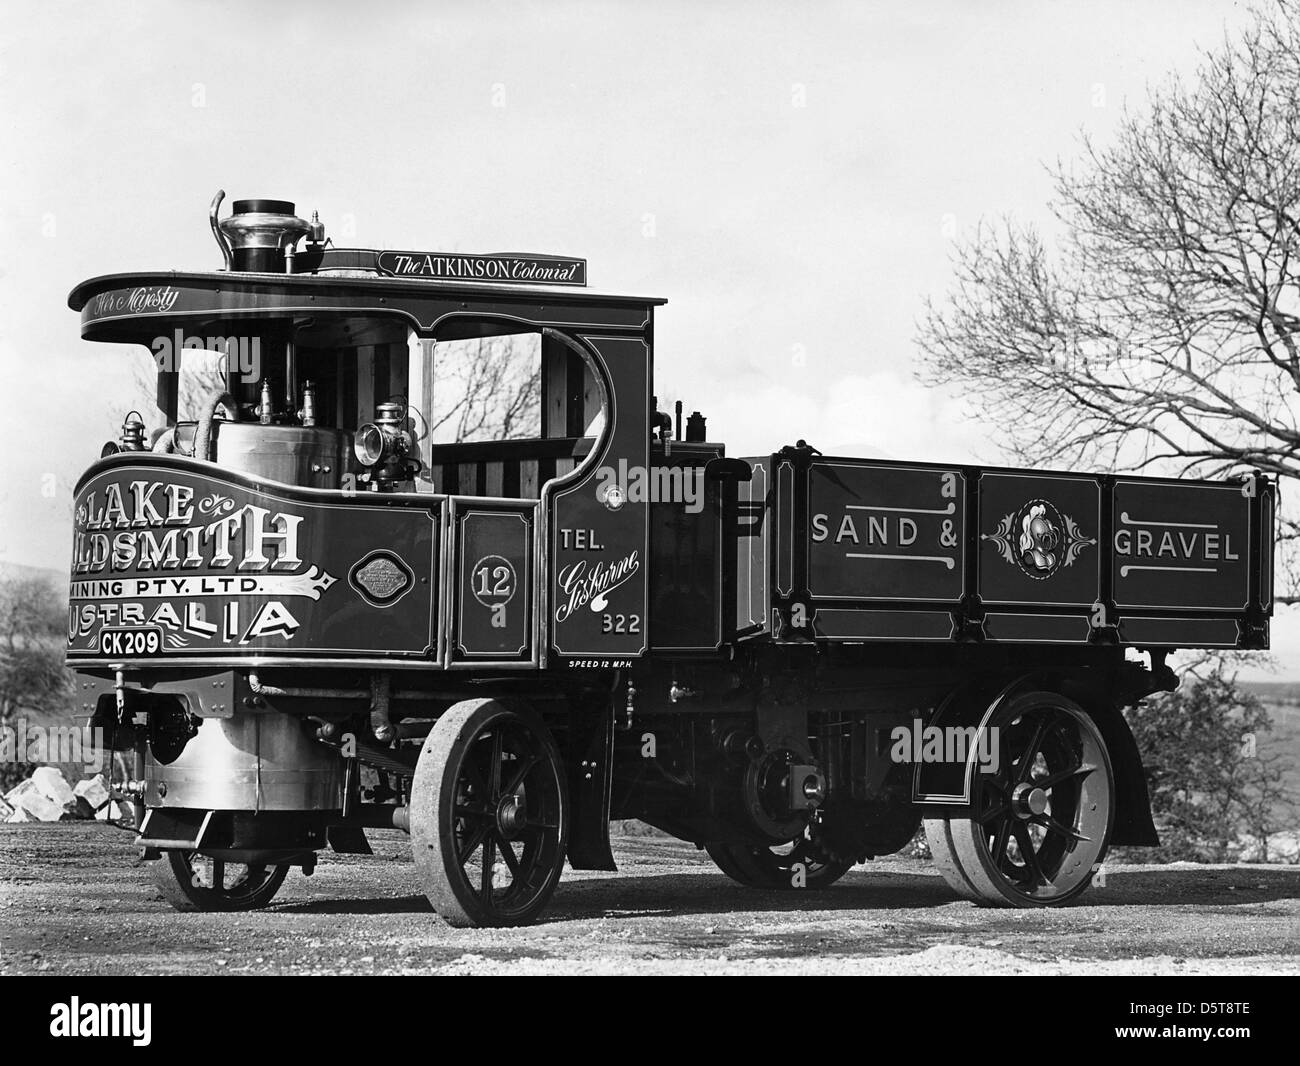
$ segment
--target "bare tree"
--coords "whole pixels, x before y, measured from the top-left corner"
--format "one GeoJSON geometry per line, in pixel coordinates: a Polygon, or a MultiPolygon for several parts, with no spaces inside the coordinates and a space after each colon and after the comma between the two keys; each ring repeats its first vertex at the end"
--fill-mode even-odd
{"type": "MultiPolygon", "coordinates": [[[[1256,12],[1245,33],[1204,54],[1194,80],[1171,79],[1153,91],[1142,112],[1125,112],[1113,142],[1101,147],[1084,137],[1080,159],[1054,167],[1054,214],[1061,227],[1051,240],[1014,219],[983,227],[955,253],[956,285],[943,300],[928,302],[919,327],[923,382],[960,385],[1014,459],[1024,462],[1217,477],[1257,468],[1287,481],[1300,478],[1300,430],[1295,407],[1300,384],[1300,9],[1295,0],[1277,0],[1256,12]]],[[[1286,508],[1280,533],[1291,550],[1300,534],[1300,510],[1286,508]]]]}
{"type": "Polygon", "coordinates": [[[539,435],[540,401],[540,356],[536,334],[479,338],[435,347],[435,409],[429,419],[430,435],[450,436],[454,442],[489,439],[514,439],[539,435]]]}
{"type": "MultiPolygon", "coordinates": [[[[71,691],[71,676],[64,666],[65,602],[61,591],[47,579],[36,577],[0,578],[0,726],[8,725],[13,717],[28,711],[65,712],[71,691]]],[[[14,753],[17,761],[0,761],[0,792],[6,791],[29,773],[31,766],[22,761],[22,753],[14,753]]]]}

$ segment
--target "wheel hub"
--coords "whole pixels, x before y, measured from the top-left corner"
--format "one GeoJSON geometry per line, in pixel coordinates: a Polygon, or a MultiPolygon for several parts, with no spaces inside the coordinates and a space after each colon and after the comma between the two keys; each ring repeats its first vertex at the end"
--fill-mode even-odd
{"type": "Polygon", "coordinates": [[[1048,800],[1046,791],[1030,782],[1026,782],[1016,786],[1012,798],[1012,808],[1017,818],[1024,820],[1039,816],[1046,812],[1048,800]]]}
{"type": "Polygon", "coordinates": [[[501,833],[508,839],[513,839],[528,825],[526,812],[523,804],[518,796],[512,794],[502,797],[498,805],[496,815],[497,826],[501,833]]]}

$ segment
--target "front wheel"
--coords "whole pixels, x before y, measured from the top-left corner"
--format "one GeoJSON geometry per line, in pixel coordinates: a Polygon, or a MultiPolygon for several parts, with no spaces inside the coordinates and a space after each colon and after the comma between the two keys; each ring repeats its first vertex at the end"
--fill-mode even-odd
{"type": "Polygon", "coordinates": [[[440,915],[452,926],[518,926],[534,922],[549,901],[562,874],[568,835],[568,803],[560,754],[543,721],[532,711],[485,698],[458,704],[439,717],[419,756],[410,797],[410,831],[414,860],[424,891],[440,915]]]}
{"type": "Polygon", "coordinates": [[[167,902],[177,911],[243,911],[259,909],[269,904],[285,880],[289,869],[288,864],[272,866],[228,862],[192,851],[173,851],[150,863],[152,879],[167,902]]]}
{"type": "Polygon", "coordinates": [[[997,729],[997,769],[976,768],[973,783],[973,817],[925,820],[926,835],[937,865],[952,888],[964,897],[982,905],[1027,907],[1061,905],[1074,899],[1090,885],[1093,872],[1105,856],[1113,823],[1114,777],[1104,740],[1094,723],[1078,704],[1059,694],[1043,691],[1023,693],[995,715],[989,726],[997,729]]]}

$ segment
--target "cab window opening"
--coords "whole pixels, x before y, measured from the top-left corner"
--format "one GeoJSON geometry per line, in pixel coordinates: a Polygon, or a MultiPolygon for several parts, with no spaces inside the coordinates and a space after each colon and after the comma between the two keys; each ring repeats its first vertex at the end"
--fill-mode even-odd
{"type": "MultiPolygon", "coordinates": [[[[269,395],[273,425],[330,429],[348,438],[339,462],[358,477],[366,472],[348,457],[353,435],[376,419],[385,403],[398,405],[411,441],[408,491],[492,497],[538,499],[545,483],[573,472],[602,437],[607,422],[606,399],[589,363],[569,342],[549,332],[511,322],[487,319],[455,319],[440,337],[424,337],[395,319],[325,318],[280,325],[257,338],[260,358],[248,367],[217,350],[187,349],[155,383],[159,409],[173,425],[177,450],[187,454],[208,433],[196,430],[219,396],[229,394],[235,403],[220,406],[215,417],[257,424],[269,395]]],[[[217,442],[208,458],[222,463],[222,446],[217,442]]]]}

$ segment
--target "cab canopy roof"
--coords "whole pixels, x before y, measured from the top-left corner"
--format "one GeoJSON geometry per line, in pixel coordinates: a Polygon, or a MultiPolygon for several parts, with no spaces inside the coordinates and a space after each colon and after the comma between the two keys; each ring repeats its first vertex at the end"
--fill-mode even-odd
{"type": "Polygon", "coordinates": [[[378,253],[341,249],[333,264],[329,272],[284,274],[225,271],[188,273],[171,271],[105,275],[82,282],[68,296],[69,307],[81,314],[81,335],[88,340],[149,344],[155,337],[181,329],[188,334],[217,333],[255,332],[258,319],[318,335],[317,343],[328,343],[328,335],[336,333],[349,344],[368,343],[366,333],[407,326],[423,337],[448,340],[552,328],[568,332],[629,333],[648,337],[651,329],[653,308],[667,302],[659,298],[592,293],[582,289],[377,276],[363,265],[378,253]]]}

